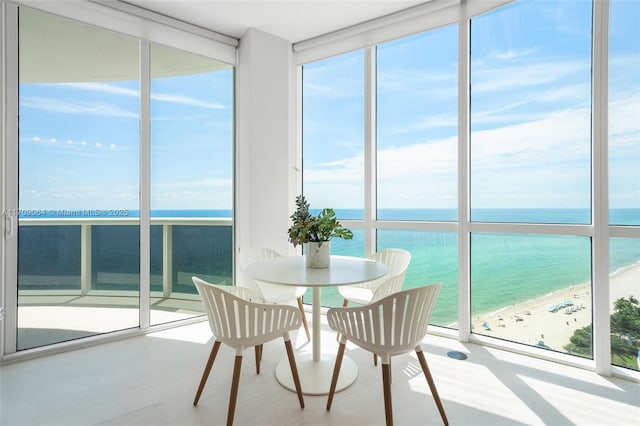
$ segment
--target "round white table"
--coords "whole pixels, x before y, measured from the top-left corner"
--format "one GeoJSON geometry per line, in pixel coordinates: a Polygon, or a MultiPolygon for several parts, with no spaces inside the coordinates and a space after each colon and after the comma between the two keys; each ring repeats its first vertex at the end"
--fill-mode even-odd
{"type": "MultiPolygon", "coordinates": [[[[335,355],[321,353],[321,288],[325,287],[355,284],[370,281],[381,277],[387,273],[387,267],[382,263],[365,258],[344,256],[331,256],[329,268],[319,269],[306,268],[306,256],[287,256],[256,262],[247,266],[244,271],[254,279],[274,284],[292,286],[312,287],[312,354],[297,355],[296,358],[303,394],[320,395],[328,394],[335,361],[335,355]]],[[[343,390],[354,382],[358,374],[357,365],[346,355],[343,359],[336,391],[343,390]]],[[[296,391],[287,358],[278,363],[275,373],[279,383],[290,390],[296,391]]]]}

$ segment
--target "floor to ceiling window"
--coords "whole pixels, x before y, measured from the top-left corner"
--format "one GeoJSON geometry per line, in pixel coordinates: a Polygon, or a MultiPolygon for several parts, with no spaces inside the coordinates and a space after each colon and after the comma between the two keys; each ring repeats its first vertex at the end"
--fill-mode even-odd
{"type": "MultiPolygon", "coordinates": [[[[317,215],[323,208],[333,208],[340,219],[362,219],[364,211],[364,95],[365,91],[364,74],[364,51],[360,50],[355,52],[304,65],[303,90],[303,138],[305,142],[303,152],[303,192],[309,203],[311,212],[317,215]]],[[[364,235],[361,229],[352,229],[354,236],[352,240],[332,239],[332,253],[346,255],[361,255],[364,250],[364,235]]],[[[322,301],[325,306],[342,306],[342,299],[335,288],[327,288],[322,293],[322,301]]],[[[311,288],[304,296],[306,300],[311,300],[311,288]]]]}
{"type": "Polygon", "coordinates": [[[364,201],[364,53],[362,50],[304,65],[303,90],[303,138],[305,142],[303,153],[303,171],[304,193],[313,211],[328,207],[341,211],[341,217],[351,219],[362,219],[364,201]]]}
{"type": "Polygon", "coordinates": [[[232,212],[233,188],[233,68],[227,64],[176,49],[156,44],[150,44],[151,106],[151,325],[201,314],[201,304],[191,277],[196,276],[211,282],[231,285],[233,264],[232,212]]]}
{"type": "MultiPolygon", "coordinates": [[[[17,288],[5,294],[16,294],[16,330],[5,329],[5,354],[114,331],[146,327],[204,314],[191,278],[194,274],[216,283],[231,285],[233,278],[233,162],[234,131],[234,65],[188,51],[146,41],[31,8],[12,6],[17,12],[18,34],[19,82],[17,100],[19,105],[18,182],[9,177],[6,182],[18,188],[15,229],[9,229],[17,236],[17,288]]],[[[231,56],[225,47],[225,58],[231,56]]]]}
{"type": "MultiPolygon", "coordinates": [[[[491,338],[531,347],[527,350],[588,363],[590,359],[599,363],[594,345],[606,346],[601,339],[597,343],[592,332],[594,318],[611,318],[612,364],[638,370],[639,330],[634,325],[640,314],[637,266],[640,261],[640,135],[637,117],[640,111],[640,37],[636,28],[640,7],[634,2],[614,0],[604,5],[584,1],[521,0],[468,19],[468,27],[432,25],[430,30],[364,49],[374,59],[351,65],[344,75],[374,75],[376,84],[364,86],[364,113],[349,123],[353,126],[372,126],[376,130],[365,136],[365,153],[371,148],[374,161],[366,162],[366,156],[361,157],[344,150],[330,150],[332,171],[320,183],[330,182],[336,190],[322,192],[322,204],[316,207],[340,206],[341,199],[371,194],[374,203],[364,203],[364,213],[340,216],[357,229],[373,230],[373,246],[362,245],[374,251],[385,247],[406,247],[413,255],[404,288],[442,280],[445,283],[433,318],[434,325],[457,328],[460,319],[479,341],[491,338]],[[602,117],[595,112],[602,106],[592,92],[604,60],[594,52],[594,36],[609,42],[609,140],[602,141],[591,134],[594,125],[602,124],[602,117]],[[600,246],[602,184],[609,182],[609,254],[596,248],[600,246]],[[610,310],[595,309],[593,295],[609,289],[610,310]],[[601,143],[609,144],[608,176],[600,178],[601,143]],[[364,191],[347,192],[353,173],[371,177],[364,180],[364,191]],[[600,34],[595,26],[610,5],[611,19],[608,32],[600,34]],[[609,278],[593,277],[599,265],[609,264],[609,278]],[[469,300],[468,312],[458,312],[459,300],[469,300]],[[364,157],[364,171],[347,168],[364,157]],[[457,67],[459,55],[467,56],[465,68],[457,67]],[[459,128],[461,117],[467,128],[459,128]],[[361,117],[372,117],[362,124],[361,117]]],[[[331,104],[317,104],[312,115],[304,109],[303,126],[303,187],[306,195],[311,185],[317,194],[319,176],[308,163],[309,153],[327,147],[327,141],[307,134],[306,127],[359,99],[341,100],[336,96],[331,104]]],[[[303,63],[303,100],[306,109],[308,98],[329,92],[331,77],[327,74],[321,84],[308,85],[309,66],[303,63]]],[[[313,62],[313,71],[331,63],[339,56],[313,62]]],[[[328,40],[325,50],[341,48],[328,40]]],[[[352,48],[357,43],[350,39],[343,44],[352,48]]],[[[380,38],[388,37],[389,30],[381,31],[380,38]]],[[[313,47],[303,53],[313,58],[313,47]]]]}
{"type": "Polygon", "coordinates": [[[19,163],[18,300],[18,323],[17,346],[19,350],[96,334],[139,326],[139,226],[136,212],[139,204],[139,136],[140,84],[138,70],[138,40],[25,8],[20,8],[19,163]]]}
{"type": "Polygon", "coordinates": [[[377,179],[377,219],[384,220],[439,221],[455,221],[457,217],[457,133],[458,123],[457,58],[458,30],[457,24],[411,37],[379,45],[376,50],[377,129],[376,133],[377,179]]]}
{"type": "Polygon", "coordinates": [[[640,30],[637,24],[640,19],[640,3],[628,1],[611,1],[610,13],[608,109],[609,175],[609,221],[611,233],[616,237],[610,239],[610,300],[611,357],[612,364],[636,370],[640,370],[640,298],[637,291],[640,286],[640,238],[632,238],[633,226],[640,226],[640,30]]]}
{"type": "Polygon", "coordinates": [[[436,282],[443,283],[432,318],[433,324],[456,328],[458,307],[457,235],[452,223],[449,231],[437,230],[430,227],[433,222],[453,222],[457,221],[458,154],[457,150],[458,114],[457,61],[458,25],[452,25],[411,37],[382,44],[376,47],[376,215],[378,220],[392,223],[402,221],[403,229],[378,229],[376,237],[376,250],[393,247],[406,249],[413,255],[404,283],[404,289],[436,282]]]}
{"type": "Polygon", "coordinates": [[[492,228],[499,233],[473,232],[471,236],[471,310],[472,332],[563,352],[574,331],[591,324],[591,241],[588,236],[568,235],[565,229],[560,236],[554,224],[591,224],[591,59],[592,7],[589,2],[540,2],[524,0],[471,20],[470,115],[470,201],[472,222],[497,223],[492,228]],[[539,224],[528,233],[515,233],[497,224],[517,222],[539,224]]]}

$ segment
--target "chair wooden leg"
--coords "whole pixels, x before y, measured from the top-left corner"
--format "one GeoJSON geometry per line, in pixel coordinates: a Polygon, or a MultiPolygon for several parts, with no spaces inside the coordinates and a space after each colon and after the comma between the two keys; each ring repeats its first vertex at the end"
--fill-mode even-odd
{"type": "Polygon", "coordinates": [[[234,367],[233,376],[230,394],[229,401],[228,413],[227,418],[227,426],[232,426],[235,410],[236,404],[239,385],[239,381],[242,361],[242,355],[236,355],[235,360],[234,367]]]}
{"type": "Polygon", "coordinates": [[[302,315],[302,320],[305,331],[308,341],[308,343],[311,339],[310,333],[307,321],[303,303],[302,297],[297,298],[299,309],[302,315]]]}
{"type": "Polygon", "coordinates": [[[345,350],[346,343],[340,343],[339,345],[338,352],[336,358],[334,369],[328,397],[326,409],[329,411],[331,407],[333,398],[334,396],[340,369],[345,350]]]}
{"type": "Polygon", "coordinates": [[[254,347],[255,351],[255,356],[256,374],[258,375],[260,374],[260,370],[261,352],[261,345],[257,345],[254,347]]]}
{"type": "Polygon", "coordinates": [[[390,364],[386,364],[382,364],[383,387],[385,410],[385,417],[387,426],[392,426],[393,424],[392,400],[391,395],[391,381],[390,364]]]}
{"type": "Polygon", "coordinates": [[[207,380],[216,357],[218,351],[221,345],[221,342],[216,340],[213,346],[209,357],[202,376],[198,389],[193,402],[193,405],[196,406],[198,402],[207,380]]]}
{"type": "Polygon", "coordinates": [[[290,340],[285,340],[285,345],[293,378],[300,405],[303,410],[304,408],[304,402],[297,366],[294,355],[292,345],[290,340]]]}
{"type": "Polygon", "coordinates": [[[442,404],[433,379],[428,366],[422,350],[416,350],[417,355],[421,366],[435,401],[445,426],[449,424],[442,404]]]}

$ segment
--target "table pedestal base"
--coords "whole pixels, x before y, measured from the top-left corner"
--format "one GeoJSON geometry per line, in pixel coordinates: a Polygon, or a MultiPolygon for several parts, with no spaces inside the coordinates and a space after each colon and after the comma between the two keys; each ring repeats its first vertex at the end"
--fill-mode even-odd
{"type": "MultiPolygon", "coordinates": [[[[296,362],[302,388],[303,394],[312,395],[325,395],[329,393],[335,362],[336,355],[322,354],[320,361],[314,362],[311,354],[300,354],[296,356],[296,362]]],[[[357,379],[358,371],[355,361],[344,355],[336,388],[336,392],[343,390],[352,384],[357,379]]],[[[295,392],[295,387],[291,373],[288,358],[284,358],[277,364],[275,372],[276,378],[280,384],[291,391],[295,392]]]]}

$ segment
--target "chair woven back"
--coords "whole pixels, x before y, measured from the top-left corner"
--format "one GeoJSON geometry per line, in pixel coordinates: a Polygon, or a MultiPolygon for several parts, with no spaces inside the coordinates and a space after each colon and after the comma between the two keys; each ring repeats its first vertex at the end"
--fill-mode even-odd
{"type": "Polygon", "coordinates": [[[405,250],[396,248],[390,248],[377,251],[372,257],[372,258],[386,265],[388,269],[388,276],[394,276],[401,273],[405,273],[411,260],[411,253],[405,250]]]}
{"type": "Polygon", "coordinates": [[[250,302],[227,291],[224,286],[213,285],[194,277],[193,281],[200,295],[208,317],[210,327],[216,339],[228,345],[240,350],[272,340],[300,327],[302,322],[300,311],[296,308],[290,306],[250,302]]]}
{"type": "Polygon", "coordinates": [[[250,264],[256,262],[281,257],[281,254],[272,249],[266,248],[250,248],[246,249],[241,249],[239,255],[239,262],[242,275],[243,275],[242,284],[250,288],[255,291],[265,300],[265,295],[260,287],[264,286],[268,288],[274,285],[260,282],[260,286],[256,280],[255,280],[250,277],[244,272],[244,268],[250,264]]]}
{"type": "Polygon", "coordinates": [[[365,287],[372,289],[375,293],[376,289],[391,277],[400,276],[400,286],[398,290],[400,289],[410,262],[411,260],[411,253],[403,249],[391,248],[387,248],[379,251],[373,254],[371,258],[384,264],[387,266],[388,272],[383,277],[365,284],[365,287]]]}
{"type": "Polygon", "coordinates": [[[438,283],[412,289],[396,292],[368,305],[358,307],[336,308],[328,309],[327,318],[330,328],[336,331],[349,340],[365,349],[382,356],[383,363],[388,362],[388,358],[394,355],[405,353],[416,348],[422,340],[426,334],[431,314],[442,283],[438,283]]]}
{"type": "Polygon", "coordinates": [[[380,284],[374,291],[371,302],[374,302],[394,293],[401,291],[404,280],[404,273],[400,273],[388,279],[380,284]]]}

